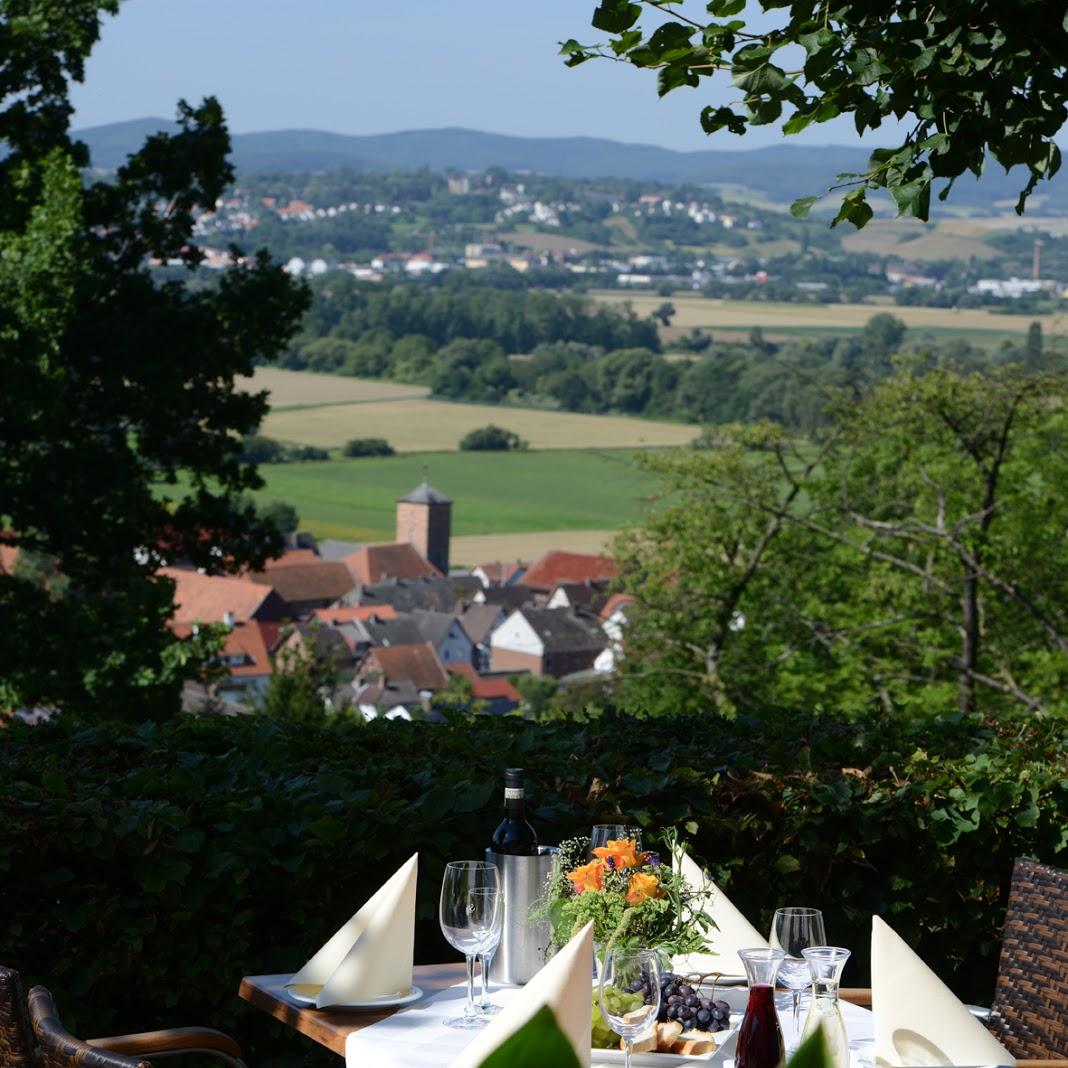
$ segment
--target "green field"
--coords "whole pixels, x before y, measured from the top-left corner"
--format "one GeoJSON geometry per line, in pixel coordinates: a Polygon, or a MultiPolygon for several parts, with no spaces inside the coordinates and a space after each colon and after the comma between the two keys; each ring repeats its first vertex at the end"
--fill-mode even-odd
{"type": "Polygon", "coordinates": [[[536,531],[610,531],[639,517],[643,500],[656,489],[653,478],[633,467],[631,450],[584,450],[513,453],[414,453],[396,457],[260,466],[266,487],[256,495],[262,501],[281,500],[296,506],[303,527],[320,536],[352,540],[392,540],[395,532],[395,501],[421,481],[425,465],[431,484],[453,498],[453,533],[457,535],[509,534],[536,531]]]}

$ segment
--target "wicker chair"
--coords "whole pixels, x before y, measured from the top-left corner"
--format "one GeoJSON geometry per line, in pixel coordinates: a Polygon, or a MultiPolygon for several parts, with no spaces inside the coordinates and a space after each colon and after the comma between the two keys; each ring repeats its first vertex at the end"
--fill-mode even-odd
{"type": "Polygon", "coordinates": [[[1068,1058],[1068,872],[1020,858],[1014,866],[994,999],[987,1027],[1016,1056],[1022,1058],[1068,1058]]]}
{"type": "MultiPolygon", "coordinates": [[[[1068,1068],[1068,872],[1026,859],[1017,859],[1014,865],[993,1006],[982,1018],[987,1027],[1024,1068],[1068,1068]]],[[[840,991],[843,999],[862,1005],[871,1006],[871,989],[852,988],[840,991]]]]}
{"type": "Polygon", "coordinates": [[[63,1026],[50,993],[40,986],[31,989],[27,1003],[18,973],[0,965],[0,1068],[152,1068],[152,1059],[187,1054],[215,1056],[231,1068],[245,1068],[239,1046],[223,1032],[205,1028],[179,1028],[83,1041],[69,1034],[63,1026]]]}

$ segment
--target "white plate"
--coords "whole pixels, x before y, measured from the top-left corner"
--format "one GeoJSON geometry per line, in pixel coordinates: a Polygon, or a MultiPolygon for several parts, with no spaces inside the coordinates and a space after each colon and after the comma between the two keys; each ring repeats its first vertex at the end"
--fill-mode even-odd
{"type": "MultiPolygon", "coordinates": [[[[632,1055],[632,1064],[638,1065],[659,1066],[666,1067],[691,1064],[710,1064],[719,1057],[732,1038],[738,1027],[733,1026],[726,1031],[714,1033],[717,1040],[716,1049],[702,1055],[681,1055],[648,1051],[644,1052],[635,1051],[632,1055]]],[[[595,1066],[602,1064],[625,1064],[625,1052],[620,1049],[593,1049],[591,1055],[591,1063],[595,1066]]]]}
{"type": "MultiPolygon", "coordinates": [[[[419,987],[413,986],[406,994],[388,994],[371,999],[357,1002],[324,1006],[324,1009],[335,1010],[369,1011],[409,1005],[420,999],[424,994],[419,987]]],[[[297,988],[287,987],[287,993],[293,1001],[300,1005],[315,1008],[317,994],[321,987],[301,984],[301,989],[312,993],[298,993],[297,988]]]]}

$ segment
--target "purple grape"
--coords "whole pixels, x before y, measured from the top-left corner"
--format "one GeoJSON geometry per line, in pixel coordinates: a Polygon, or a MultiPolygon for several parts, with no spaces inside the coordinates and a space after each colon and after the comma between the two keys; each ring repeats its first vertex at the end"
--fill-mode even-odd
{"type": "Polygon", "coordinates": [[[701,1008],[696,1014],[696,1021],[699,1027],[706,1030],[711,1020],[711,1014],[707,1009],[701,1008]]]}

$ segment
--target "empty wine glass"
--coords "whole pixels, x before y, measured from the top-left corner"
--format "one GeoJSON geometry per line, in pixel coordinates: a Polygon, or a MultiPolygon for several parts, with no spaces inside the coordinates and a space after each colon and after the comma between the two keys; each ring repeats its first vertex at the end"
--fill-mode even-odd
{"type": "Polygon", "coordinates": [[[600,976],[598,999],[601,1014],[610,1028],[623,1039],[625,1052],[625,1068],[630,1068],[633,1043],[635,1038],[655,1025],[659,1010],[661,994],[660,980],[661,966],[659,954],[652,949],[612,949],[607,955],[600,976]]]}
{"type": "Polygon", "coordinates": [[[493,959],[500,940],[503,926],[503,919],[504,909],[502,900],[501,906],[498,910],[497,927],[492,944],[478,954],[480,965],[480,994],[478,1002],[478,1011],[481,1016],[491,1016],[501,1012],[501,1007],[489,999],[488,982],[493,959]]]}
{"type": "Polygon", "coordinates": [[[616,841],[629,839],[634,841],[636,850],[641,851],[641,830],[636,826],[617,824],[601,824],[593,826],[590,838],[589,857],[594,857],[593,850],[607,845],[608,841],[616,841]]]}
{"type": "Polygon", "coordinates": [[[479,1015],[474,998],[474,961],[477,954],[494,950],[499,942],[503,917],[498,870],[495,865],[480,861],[448,862],[443,878],[439,908],[439,918],[442,932],[448,942],[465,956],[467,967],[467,1000],[463,1015],[444,1020],[446,1026],[462,1029],[475,1029],[485,1025],[486,1017],[479,1015]]]}
{"type": "Polygon", "coordinates": [[[809,965],[802,954],[804,949],[827,945],[822,913],[819,909],[804,907],[788,907],[775,910],[769,943],[773,947],[780,948],[787,954],[779,969],[778,979],[791,991],[793,1014],[792,1048],[796,1048],[800,1028],[799,1019],[801,992],[811,984],[812,977],[809,965]]]}

